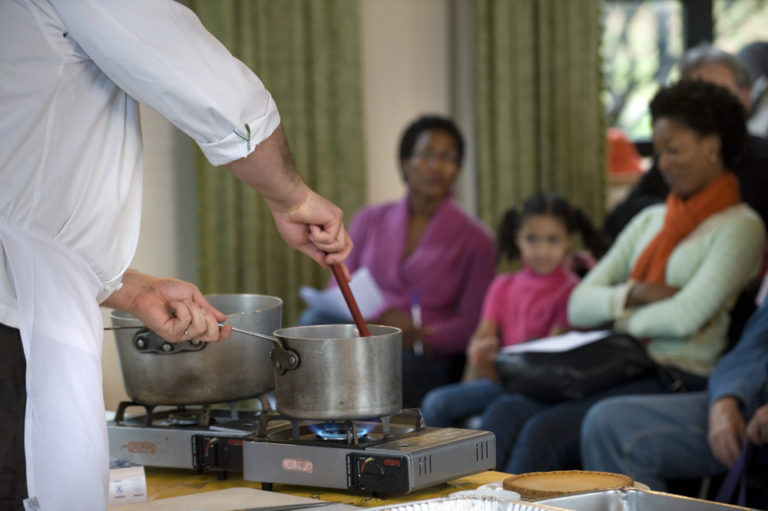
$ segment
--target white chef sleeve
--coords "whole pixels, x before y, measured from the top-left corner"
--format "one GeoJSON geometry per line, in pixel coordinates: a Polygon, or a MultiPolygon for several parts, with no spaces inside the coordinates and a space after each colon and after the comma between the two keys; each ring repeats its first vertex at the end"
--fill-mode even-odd
{"type": "Polygon", "coordinates": [[[71,38],[77,42],[83,53],[72,57],[92,61],[117,85],[136,100],[156,110],[196,141],[212,164],[222,165],[245,156],[279,126],[280,119],[276,104],[257,76],[244,64],[232,56],[226,48],[204,28],[195,14],[187,8],[172,0],[50,0],[71,38]]]}

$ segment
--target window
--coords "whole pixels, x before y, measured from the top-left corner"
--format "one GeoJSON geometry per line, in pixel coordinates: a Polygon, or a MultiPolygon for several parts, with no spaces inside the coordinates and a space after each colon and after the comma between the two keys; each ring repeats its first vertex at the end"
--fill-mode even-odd
{"type": "Polygon", "coordinates": [[[607,0],[604,5],[604,31],[602,48],[605,80],[604,102],[609,125],[621,128],[637,145],[643,155],[649,155],[651,130],[648,109],[648,103],[659,85],[669,83],[677,78],[676,62],[687,48],[705,41],[712,41],[720,48],[735,53],[748,43],[758,40],[768,40],[768,0],[607,0]]]}
{"type": "Polygon", "coordinates": [[[603,62],[606,85],[604,100],[609,125],[619,127],[633,140],[650,139],[650,127],[648,111],[648,104],[660,83],[667,83],[675,69],[675,64],[684,51],[683,32],[683,11],[681,3],[677,0],[650,1],[646,0],[606,1],[604,8],[603,62]]]}
{"type": "Polygon", "coordinates": [[[713,4],[713,17],[716,21],[714,25],[714,44],[718,47],[729,52],[736,53],[749,43],[757,41],[768,41],[768,32],[766,28],[768,24],[768,0],[715,0],[713,4]]]}

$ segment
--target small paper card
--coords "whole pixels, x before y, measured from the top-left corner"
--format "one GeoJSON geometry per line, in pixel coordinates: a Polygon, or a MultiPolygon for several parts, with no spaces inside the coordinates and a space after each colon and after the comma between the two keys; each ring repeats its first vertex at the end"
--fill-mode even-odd
{"type": "Polygon", "coordinates": [[[112,457],[110,460],[110,476],[109,487],[108,506],[113,506],[130,503],[143,502],[147,499],[147,489],[145,472],[143,466],[130,462],[112,457]]]}

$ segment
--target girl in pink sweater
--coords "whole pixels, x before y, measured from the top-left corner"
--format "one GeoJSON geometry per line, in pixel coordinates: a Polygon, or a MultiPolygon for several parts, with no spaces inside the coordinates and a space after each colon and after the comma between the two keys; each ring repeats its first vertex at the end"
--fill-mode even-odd
{"type": "Polygon", "coordinates": [[[569,268],[574,268],[574,237],[578,231],[586,245],[598,256],[603,252],[602,240],[585,215],[561,197],[548,193],[538,193],[525,200],[521,213],[512,208],[505,213],[498,232],[498,254],[512,260],[521,259],[522,269],[513,273],[503,273],[496,276],[485,295],[481,320],[470,340],[467,355],[469,364],[479,378],[473,381],[442,386],[427,394],[421,408],[426,423],[431,426],[447,427],[464,425],[467,418],[481,413],[487,406],[504,392],[498,380],[493,363],[494,357],[501,347],[562,333],[568,329],[567,312],[568,297],[580,278],[569,268]]]}

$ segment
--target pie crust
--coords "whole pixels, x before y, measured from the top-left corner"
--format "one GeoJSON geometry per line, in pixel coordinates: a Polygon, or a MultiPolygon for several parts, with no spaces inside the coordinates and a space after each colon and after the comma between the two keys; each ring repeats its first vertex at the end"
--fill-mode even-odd
{"type": "Polygon", "coordinates": [[[571,470],[564,471],[534,472],[511,476],[503,480],[503,488],[520,494],[522,498],[533,499],[546,498],[593,491],[606,490],[634,486],[634,480],[626,475],[606,472],[571,470]]]}

